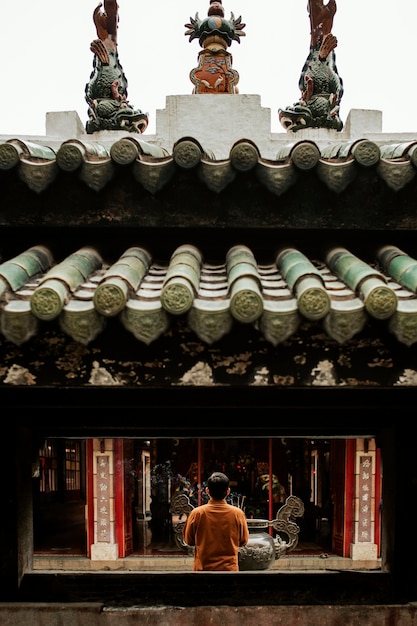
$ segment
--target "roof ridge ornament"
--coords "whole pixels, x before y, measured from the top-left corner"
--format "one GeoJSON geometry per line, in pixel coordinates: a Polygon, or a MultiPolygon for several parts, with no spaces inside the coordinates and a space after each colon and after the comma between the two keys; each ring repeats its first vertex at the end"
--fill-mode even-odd
{"type": "Polygon", "coordinates": [[[234,40],[240,43],[240,37],[247,35],[243,30],[247,24],[242,23],[241,15],[237,19],[232,12],[229,20],[225,19],[223,6],[221,0],[210,0],[207,18],[201,20],[197,11],[194,19],[190,16],[190,22],[185,24],[186,30],[185,35],[189,35],[189,42],[197,38],[203,49],[198,54],[199,66],[190,71],[190,79],[194,86],[193,93],[197,94],[208,93],[229,93],[234,94],[238,93],[237,84],[239,80],[239,73],[232,68],[233,57],[227,50],[234,40]]]}
{"type": "Polygon", "coordinates": [[[119,60],[117,46],[117,31],[119,18],[117,0],[104,0],[104,10],[102,10],[103,4],[99,4],[94,11],[93,18],[98,38],[91,43],[90,48],[94,55],[93,68],[90,79],[85,88],[85,97],[89,106],[88,111],[89,119],[86,124],[86,132],[90,134],[103,130],[120,130],[138,133],[143,133],[147,128],[149,119],[148,114],[134,108],[127,99],[127,90],[128,82],[119,60]]]}
{"type": "Polygon", "coordinates": [[[337,39],[331,32],[334,16],[337,9],[335,0],[329,0],[326,4],[321,0],[308,0],[308,8],[311,32],[310,51],[302,70],[299,82],[301,97],[294,105],[278,110],[279,121],[285,130],[295,132],[309,127],[314,128],[326,128],[341,131],[343,127],[343,123],[339,116],[340,102],[343,95],[343,82],[339,75],[337,70],[334,51],[338,43],[337,39]]]}

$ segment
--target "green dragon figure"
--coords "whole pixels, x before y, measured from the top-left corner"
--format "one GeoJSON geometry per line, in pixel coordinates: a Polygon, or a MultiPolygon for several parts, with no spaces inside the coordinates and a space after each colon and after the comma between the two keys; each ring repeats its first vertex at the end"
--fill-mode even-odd
{"type": "Polygon", "coordinates": [[[299,101],[292,106],[278,110],[279,120],[281,124],[286,130],[295,132],[308,127],[317,128],[326,128],[341,131],[344,126],[339,116],[340,103],[343,93],[343,83],[338,73],[335,60],[335,49],[337,45],[337,39],[331,32],[333,20],[336,10],[336,0],[329,0],[325,6],[322,0],[309,0],[308,7],[310,17],[311,31],[310,53],[303,67],[299,82],[301,97],[299,101]]]}
{"type": "Polygon", "coordinates": [[[102,4],[98,5],[93,14],[93,18],[96,28],[98,38],[91,43],[90,49],[94,53],[93,70],[85,89],[86,100],[89,106],[88,112],[89,118],[86,124],[86,132],[90,134],[103,130],[121,130],[139,133],[143,133],[148,125],[148,114],[132,107],[127,100],[127,81],[118,57],[117,44],[118,5],[116,0],[104,0],[104,12],[101,8],[102,4]]]}

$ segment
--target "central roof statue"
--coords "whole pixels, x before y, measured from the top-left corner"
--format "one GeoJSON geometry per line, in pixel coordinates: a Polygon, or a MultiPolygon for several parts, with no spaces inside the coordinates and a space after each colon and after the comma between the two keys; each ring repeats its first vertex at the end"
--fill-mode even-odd
{"type": "Polygon", "coordinates": [[[310,52],[302,70],[299,82],[301,97],[299,101],[292,106],[278,110],[279,120],[282,126],[288,131],[297,131],[306,127],[334,129],[338,131],[342,130],[343,124],[339,116],[340,103],[343,93],[343,83],[337,71],[334,50],[338,43],[336,38],[331,32],[334,16],[336,12],[336,0],[328,0],[327,5],[321,0],[308,0],[308,8],[311,29],[310,52]]]}
{"type": "Polygon", "coordinates": [[[243,30],[245,26],[241,21],[241,17],[236,19],[231,12],[230,20],[224,19],[224,11],[221,0],[210,0],[210,4],[207,18],[200,20],[197,12],[194,19],[190,17],[190,23],[184,24],[187,29],[184,35],[189,35],[189,41],[198,38],[200,45],[204,48],[198,54],[199,66],[190,71],[190,79],[194,85],[193,93],[197,94],[208,93],[238,93],[236,86],[239,80],[239,73],[232,68],[232,56],[227,50],[234,40],[240,43],[240,37],[245,36],[243,30]]]}

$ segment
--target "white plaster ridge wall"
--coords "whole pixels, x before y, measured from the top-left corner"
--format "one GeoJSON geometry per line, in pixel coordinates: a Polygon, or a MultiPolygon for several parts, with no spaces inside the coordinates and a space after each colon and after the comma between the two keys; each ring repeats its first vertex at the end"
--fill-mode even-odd
{"type": "Polygon", "coordinates": [[[197,139],[205,151],[213,153],[215,160],[229,158],[231,147],[238,141],[242,139],[249,139],[255,143],[262,152],[262,147],[266,149],[271,139],[271,110],[261,106],[261,97],[257,95],[225,94],[194,94],[188,95],[166,96],[166,109],[156,111],[156,135],[160,144],[166,146],[169,150],[180,138],[191,137],[197,139]]]}
{"type": "MultiPolygon", "coordinates": [[[[171,151],[174,144],[181,138],[190,137],[197,139],[205,151],[213,154],[216,160],[229,159],[230,150],[237,141],[247,139],[255,143],[263,158],[274,160],[281,146],[305,140],[314,142],[321,148],[332,143],[347,143],[362,139],[367,139],[381,145],[385,143],[399,143],[416,140],[417,133],[382,133],[382,110],[352,109],[344,122],[344,128],[340,132],[332,129],[308,128],[304,130],[275,133],[271,133],[271,110],[261,106],[261,95],[239,94],[191,94],[191,95],[166,96],[166,108],[156,110],[156,142],[171,151]]],[[[142,138],[146,140],[146,132],[142,138]]]]}
{"type": "MultiPolygon", "coordinates": [[[[176,142],[180,139],[190,137],[197,139],[204,150],[216,160],[229,159],[232,146],[239,140],[246,139],[256,144],[262,158],[275,160],[278,152],[283,145],[294,144],[300,141],[313,141],[321,148],[332,143],[347,143],[362,139],[368,139],[380,145],[392,143],[412,142],[417,140],[417,132],[389,133],[382,133],[382,112],[378,110],[352,109],[344,122],[344,127],[342,131],[309,128],[295,132],[282,130],[278,133],[271,133],[271,109],[261,106],[261,96],[246,94],[189,94],[166,96],[166,109],[156,109],[156,134],[144,133],[138,136],[142,141],[157,145],[171,152],[176,142]]],[[[64,111],[46,113],[46,135],[0,135],[0,142],[15,139],[47,145],[56,151],[65,140],[77,139],[85,143],[98,142],[109,147],[121,138],[133,135],[127,131],[101,131],[89,135],[85,132],[85,128],[76,111],[64,111]]]]}

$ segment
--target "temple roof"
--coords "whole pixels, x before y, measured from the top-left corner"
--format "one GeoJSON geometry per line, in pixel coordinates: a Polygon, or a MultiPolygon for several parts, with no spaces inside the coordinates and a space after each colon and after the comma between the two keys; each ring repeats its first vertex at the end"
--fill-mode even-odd
{"type": "Polygon", "coordinates": [[[95,192],[103,190],[124,168],[135,183],[151,194],[159,194],[181,171],[192,170],[207,189],[219,194],[232,184],[239,173],[253,173],[262,187],[275,196],[280,197],[313,175],[319,185],[337,194],[351,190],[360,179],[360,173],[367,169],[376,174],[380,186],[398,192],[415,180],[417,170],[417,134],[383,134],[379,127],[379,112],[352,111],[343,132],[321,129],[271,134],[267,109],[262,108],[258,96],[219,95],[176,96],[167,98],[167,108],[158,112],[156,135],[103,131],[92,136],[85,133],[76,114],[51,115],[46,137],[0,136],[0,176],[3,180],[15,172],[30,189],[39,194],[53,185],[62,173],[73,176],[95,192]],[[255,126],[247,126],[250,119],[257,122],[255,126]]]}
{"type": "Polygon", "coordinates": [[[259,148],[252,140],[243,138],[231,147],[228,158],[218,160],[212,154],[208,154],[195,138],[187,136],[177,141],[172,150],[159,147],[132,136],[127,136],[115,141],[110,148],[103,142],[84,142],[75,138],[66,140],[56,151],[51,148],[20,139],[10,139],[0,145],[0,170],[7,171],[16,169],[19,177],[29,188],[37,193],[44,191],[55,181],[60,172],[68,172],[80,178],[85,185],[96,191],[101,191],[116,175],[119,167],[128,167],[132,178],[149,193],[157,194],[175,177],[177,170],[198,168],[198,176],[208,189],[217,193],[222,191],[236,178],[236,173],[254,170],[260,184],[273,194],[279,196],[301,182],[304,173],[311,171],[321,184],[338,194],[354,183],[361,168],[373,167],[381,183],[396,191],[402,189],[415,178],[417,171],[417,141],[394,142],[380,146],[365,138],[350,142],[335,142],[331,145],[322,148],[313,141],[301,139],[282,146],[274,159],[264,159],[259,148]]]}
{"type": "Polygon", "coordinates": [[[352,111],[343,132],[324,129],[272,134],[267,113],[257,96],[216,95],[167,97],[167,109],[158,112],[156,136],[109,131],[87,136],[78,117],[72,113],[48,115],[46,137],[4,137],[0,144],[0,177],[4,192],[0,220],[14,235],[1,241],[0,287],[1,333],[14,344],[23,345],[54,320],[76,342],[87,344],[105,330],[107,319],[116,317],[137,340],[148,344],[156,341],[180,316],[200,340],[210,345],[243,324],[251,325],[274,347],[294,335],[304,320],[324,329],[329,338],[342,345],[371,322],[384,323],[398,341],[408,346],[417,341],[417,286],[391,265],[391,258],[405,259],[414,268],[414,248],[406,249],[396,235],[416,226],[412,201],[417,183],[417,140],[411,135],[383,135],[378,112],[352,111]],[[365,242],[360,251],[357,246],[361,231],[384,233],[365,242]],[[259,122],[248,129],[246,116],[259,122]],[[217,124],[213,134],[213,102],[217,124]],[[321,246],[310,244],[316,237],[321,246]],[[284,258],[292,258],[289,269],[284,258]]]}
{"type": "Polygon", "coordinates": [[[126,250],[112,263],[105,262],[97,249],[84,247],[61,259],[54,259],[51,251],[41,245],[34,245],[0,264],[0,314],[1,332],[13,344],[22,345],[47,327],[43,322],[58,322],[62,331],[79,343],[87,345],[103,332],[109,319],[118,317],[125,329],[139,341],[148,344],[157,341],[181,317],[201,341],[210,345],[232,332],[236,325],[252,325],[269,343],[276,346],[295,334],[305,320],[326,332],[329,337],[341,345],[361,333],[366,325],[383,322],[398,341],[408,346],[417,341],[417,261],[396,246],[388,245],[379,249],[374,263],[369,264],[341,246],[329,250],[325,259],[310,259],[298,248],[285,247],[277,252],[273,263],[259,264],[251,249],[244,245],[232,246],[221,263],[215,265],[204,260],[203,251],[191,244],[183,244],[176,249],[166,263],[156,262],[145,248],[135,246],[126,250]]]}
{"type": "MultiPolygon", "coordinates": [[[[210,37],[197,18],[186,26],[205,40],[191,95],[167,96],[165,109],[157,110],[155,135],[147,133],[148,115],[128,105],[127,82],[119,65],[113,32],[115,21],[96,9],[98,39],[93,42],[94,69],[86,88],[90,108],[86,125],[73,111],[47,113],[45,136],[0,135],[0,182],[2,186],[0,259],[0,339],[6,364],[2,372],[5,385],[67,385],[67,378],[82,385],[154,384],[224,384],[245,373],[250,357],[253,385],[335,384],[334,366],[344,370],[337,385],[393,386],[414,384],[415,365],[405,353],[417,342],[417,255],[413,234],[417,226],[414,201],[417,191],[417,133],[383,133],[381,111],[352,110],[344,123],[337,117],[343,89],[340,80],[323,86],[324,75],[316,75],[317,94],[307,71],[299,103],[277,112],[286,132],[271,133],[271,111],[261,106],[260,95],[238,94],[233,80],[225,93],[224,60],[232,60],[218,45],[219,16],[210,23],[210,37]],[[213,54],[220,54],[218,66],[212,68],[213,54]],[[142,346],[145,357],[137,357],[136,346],[142,346]]],[[[337,43],[328,28],[311,47],[307,68],[321,66],[327,57],[335,73],[333,49],[337,43]]],[[[232,18],[232,33],[243,35],[243,23],[232,18]]]]}

